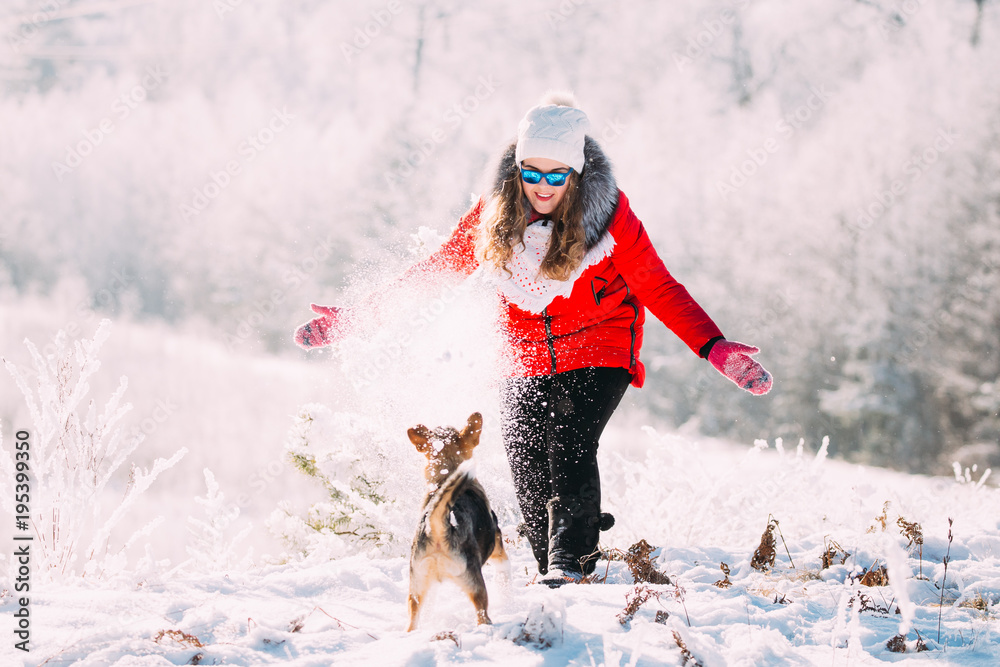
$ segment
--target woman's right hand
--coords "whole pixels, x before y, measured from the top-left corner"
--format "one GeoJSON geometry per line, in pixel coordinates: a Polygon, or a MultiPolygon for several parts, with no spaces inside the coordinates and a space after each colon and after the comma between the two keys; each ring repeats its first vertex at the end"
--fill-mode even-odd
{"type": "Polygon", "coordinates": [[[343,337],[349,312],[348,309],[311,304],[311,310],[320,316],[300,326],[295,332],[294,339],[297,344],[304,349],[310,349],[327,346],[343,337]]]}

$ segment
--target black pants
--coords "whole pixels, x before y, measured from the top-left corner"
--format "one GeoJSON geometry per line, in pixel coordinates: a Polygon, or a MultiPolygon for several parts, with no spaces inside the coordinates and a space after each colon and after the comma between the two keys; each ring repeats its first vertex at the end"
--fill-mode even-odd
{"type": "Polygon", "coordinates": [[[549,532],[547,502],[554,497],[581,498],[599,509],[601,492],[597,456],[599,438],[630,383],[631,375],[625,368],[590,367],[551,375],[509,379],[503,386],[502,404],[503,438],[527,535],[542,573],[546,571],[549,532]]]}

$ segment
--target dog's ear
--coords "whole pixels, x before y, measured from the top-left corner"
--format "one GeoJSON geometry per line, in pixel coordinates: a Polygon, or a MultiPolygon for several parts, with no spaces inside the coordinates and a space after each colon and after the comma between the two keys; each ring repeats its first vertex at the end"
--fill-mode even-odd
{"type": "Polygon", "coordinates": [[[407,433],[409,438],[419,452],[425,453],[430,446],[429,442],[432,435],[431,431],[425,426],[421,424],[413,428],[408,429],[407,433]]]}
{"type": "Polygon", "coordinates": [[[483,423],[482,415],[478,412],[474,412],[468,419],[467,425],[460,434],[460,438],[471,448],[478,445],[483,423]]]}

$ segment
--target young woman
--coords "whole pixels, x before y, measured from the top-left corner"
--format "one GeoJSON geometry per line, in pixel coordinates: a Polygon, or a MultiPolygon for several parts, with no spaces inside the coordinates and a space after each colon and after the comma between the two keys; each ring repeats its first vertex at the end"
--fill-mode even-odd
{"type": "MultiPolygon", "coordinates": [[[[531,108],[519,124],[517,140],[502,154],[493,188],[462,218],[447,242],[433,255],[403,274],[406,281],[428,272],[453,272],[468,275],[481,266],[494,278],[503,307],[501,326],[511,364],[502,392],[502,434],[524,523],[523,530],[549,586],[578,580],[595,569],[599,532],[614,523],[609,514],[602,514],[597,449],[602,432],[629,384],[642,387],[646,372],[639,358],[646,308],[696,352],[743,389],[758,395],[769,392],[772,380],[767,371],[750,357],[759,349],[727,340],[712,320],[666,269],[624,194],[617,188],[610,164],[596,141],[587,135],[588,117],[569,101],[557,100],[531,108]]],[[[318,317],[298,328],[294,339],[304,348],[328,345],[343,334],[351,315],[346,310],[312,305],[318,317]]]]}

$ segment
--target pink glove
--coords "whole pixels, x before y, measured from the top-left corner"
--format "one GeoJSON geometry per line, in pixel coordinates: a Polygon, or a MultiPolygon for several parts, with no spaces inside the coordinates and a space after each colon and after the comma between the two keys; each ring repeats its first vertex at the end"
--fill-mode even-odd
{"type": "Polygon", "coordinates": [[[759,348],[732,341],[721,339],[714,344],[708,355],[708,361],[721,373],[742,388],[756,395],[763,395],[770,391],[772,384],[772,376],[761,365],[749,357],[760,352],[759,348]]]}
{"type": "Polygon", "coordinates": [[[322,306],[311,303],[311,309],[320,316],[300,326],[295,332],[294,339],[299,346],[305,349],[309,349],[327,346],[341,338],[344,334],[349,313],[348,309],[322,306]]]}

